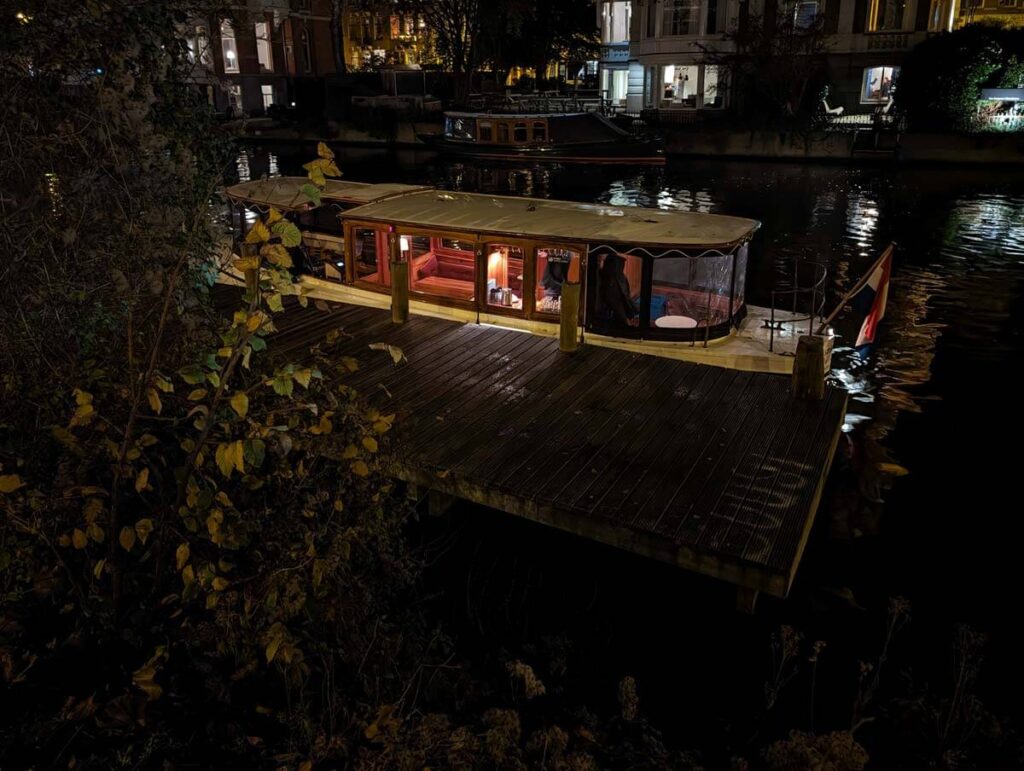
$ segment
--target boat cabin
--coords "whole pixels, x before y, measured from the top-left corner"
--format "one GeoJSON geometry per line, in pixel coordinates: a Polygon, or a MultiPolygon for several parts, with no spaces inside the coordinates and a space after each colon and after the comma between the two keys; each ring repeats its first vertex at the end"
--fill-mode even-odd
{"type": "Polygon", "coordinates": [[[557,323],[561,310],[562,287],[567,282],[582,282],[581,323],[591,332],[615,337],[670,340],[707,340],[728,335],[745,313],[745,280],[749,242],[760,225],[757,221],[731,216],[431,190],[393,197],[342,212],[346,253],[350,255],[345,280],[355,286],[383,293],[391,291],[391,262],[407,262],[411,298],[491,315],[557,323]]]}
{"type": "Polygon", "coordinates": [[[340,282],[345,274],[344,241],[339,213],[373,202],[408,193],[429,190],[429,187],[394,183],[370,183],[328,179],[321,195],[321,205],[317,205],[299,191],[308,181],[307,177],[283,176],[240,183],[226,189],[225,194],[231,204],[231,227],[243,238],[259,214],[265,214],[273,207],[298,226],[304,235],[302,245],[294,250],[292,256],[297,272],[340,282]]]}
{"type": "Polygon", "coordinates": [[[621,141],[632,136],[597,113],[544,113],[530,114],[445,112],[444,135],[446,140],[481,145],[510,147],[545,146],[556,144],[582,144],[621,141]]]}

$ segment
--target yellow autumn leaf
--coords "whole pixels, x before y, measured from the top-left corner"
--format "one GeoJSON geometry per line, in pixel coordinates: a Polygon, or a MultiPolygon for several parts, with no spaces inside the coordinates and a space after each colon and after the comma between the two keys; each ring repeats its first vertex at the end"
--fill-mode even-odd
{"type": "Polygon", "coordinates": [[[85,533],[81,529],[75,528],[72,535],[72,543],[75,548],[79,550],[84,549],[87,544],[87,538],[85,533]]]}
{"type": "Polygon", "coordinates": [[[244,473],[244,444],[242,440],[238,440],[233,443],[233,456],[234,466],[240,474],[244,473]]]}
{"type": "Polygon", "coordinates": [[[216,449],[215,454],[216,463],[222,474],[226,477],[230,477],[234,466],[234,459],[232,445],[228,444],[219,444],[216,449]]]}
{"type": "Polygon", "coordinates": [[[152,519],[148,518],[143,518],[136,522],[134,528],[137,535],[142,544],[145,544],[154,527],[152,519]]]}
{"type": "Polygon", "coordinates": [[[105,538],[105,533],[102,527],[95,523],[91,523],[86,528],[86,533],[87,537],[97,543],[102,543],[105,538]]]}
{"type": "Polygon", "coordinates": [[[149,488],[148,481],[149,471],[148,467],[144,467],[138,474],[135,481],[135,490],[140,493],[149,488]]]}
{"type": "Polygon", "coordinates": [[[237,258],[232,264],[238,271],[245,272],[251,270],[256,270],[260,268],[261,261],[258,255],[237,258]]]}
{"type": "Polygon", "coordinates": [[[134,546],[136,539],[136,534],[134,528],[125,525],[121,530],[119,536],[119,543],[126,551],[130,551],[134,546]]]}
{"type": "Polygon", "coordinates": [[[146,393],[148,402],[150,407],[156,414],[160,414],[162,410],[162,402],[155,388],[149,388],[146,393]]]}
{"type": "Polygon", "coordinates": [[[94,576],[98,581],[102,574],[106,561],[105,559],[100,559],[94,566],[93,571],[94,576]]]}
{"type": "Polygon", "coordinates": [[[246,329],[250,332],[256,331],[261,325],[263,318],[261,313],[257,312],[248,316],[246,320],[246,329]]]}
{"type": "Polygon", "coordinates": [[[184,584],[187,588],[195,579],[194,567],[190,564],[184,567],[181,571],[181,575],[184,584]]]}
{"type": "Polygon", "coordinates": [[[0,493],[9,494],[14,492],[24,486],[24,484],[19,475],[15,474],[5,475],[0,476],[0,493]]]}
{"type": "Polygon", "coordinates": [[[265,242],[271,239],[270,231],[262,221],[257,220],[248,233],[245,238],[245,243],[250,244],[265,242]]]}
{"type": "Polygon", "coordinates": [[[369,472],[369,468],[365,462],[361,460],[357,460],[351,466],[353,473],[361,477],[367,476],[369,472]]]}
{"type": "Polygon", "coordinates": [[[295,371],[293,376],[296,381],[300,383],[303,387],[308,389],[312,375],[312,370],[308,368],[303,368],[295,371]]]}
{"type": "Polygon", "coordinates": [[[177,548],[175,553],[176,563],[176,567],[178,571],[182,570],[188,561],[190,554],[190,546],[186,543],[182,543],[177,548]]]}
{"type": "Polygon", "coordinates": [[[280,211],[273,207],[271,207],[267,215],[266,224],[271,225],[283,219],[283,216],[280,211]]]}
{"type": "Polygon", "coordinates": [[[187,397],[189,401],[198,401],[206,397],[208,391],[202,388],[198,388],[191,391],[187,397]]]}
{"type": "Polygon", "coordinates": [[[317,153],[320,158],[329,160],[333,160],[335,157],[334,153],[330,149],[324,142],[320,141],[317,145],[317,153]]]}
{"type": "Polygon", "coordinates": [[[73,392],[76,400],[76,405],[81,406],[91,404],[93,399],[92,395],[89,393],[76,388],[73,392]]]}
{"type": "Polygon", "coordinates": [[[235,393],[230,400],[230,405],[235,412],[241,417],[245,417],[247,413],[249,401],[245,392],[238,391],[240,392],[235,393]]]}
{"type": "Polygon", "coordinates": [[[222,577],[218,576],[212,580],[212,586],[214,590],[218,592],[223,591],[228,588],[229,584],[228,580],[222,577]]]}
{"type": "Polygon", "coordinates": [[[373,453],[377,452],[378,448],[378,443],[373,437],[369,436],[362,437],[362,444],[369,452],[373,453]]]}
{"type": "Polygon", "coordinates": [[[348,444],[342,454],[342,459],[347,460],[354,458],[358,455],[358,451],[357,447],[353,444],[348,444]]]}

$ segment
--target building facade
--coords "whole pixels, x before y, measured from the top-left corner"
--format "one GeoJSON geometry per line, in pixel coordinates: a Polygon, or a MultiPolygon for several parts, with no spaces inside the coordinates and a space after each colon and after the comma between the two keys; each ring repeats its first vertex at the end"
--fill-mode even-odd
{"type": "MultiPolygon", "coordinates": [[[[323,77],[337,74],[332,33],[332,3],[328,0],[251,0],[236,9],[231,19],[195,20],[184,30],[196,82],[215,109],[230,117],[261,116],[278,109],[295,108],[307,114],[322,112],[324,93],[323,77]]],[[[394,3],[384,2],[373,4],[351,4],[342,20],[339,38],[342,42],[344,59],[348,70],[371,69],[386,63],[406,65],[432,61],[433,47],[426,25],[419,16],[394,12],[394,3]]]]}
{"type": "Polygon", "coordinates": [[[633,0],[628,62],[634,62],[643,76],[629,80],[627,102],[660,111],[720,111],[730,103],[726,69],[715,62],[736,51],[732,33],[751,17],[769,18],[791,13],[794,27],[821,23],[827,53],[830,109],[842,108],[846,114],[869,113],[889,103],[904,56],[928,35],[952,30],[973,14],[975,21],[987,10],[1004,14],[1024,7],[1024,0],[633,0]],[[960,2],[979,4],[967,12],[960,2]]]}
{"type": "Polygon", "coordinates": [[[642,107],[643,70],[631,50],[631,42],[634,38],[633,25],[633,2],[629,0],[596,0],[597,18],[601,44],[598,65],[598,86],[602,99],[614,109],[625,109],[631,112],[638,112],[642,107]]]}

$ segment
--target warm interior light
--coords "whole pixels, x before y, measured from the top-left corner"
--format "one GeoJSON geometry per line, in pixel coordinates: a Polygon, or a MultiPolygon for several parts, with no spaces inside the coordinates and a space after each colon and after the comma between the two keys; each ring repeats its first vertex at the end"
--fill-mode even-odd
{"type": "Polygon", "coordinates": [[[235,54],[232,50],[227,50],[225,54],[228,59],[233,59],[235,58],[235,54]]]}
{"type": "Polygon", "coordinates": [[[409,241],[407,237],[401,235],[400,240],[400,249],[403,253],[409,251],[410,247],[409,241]]]}

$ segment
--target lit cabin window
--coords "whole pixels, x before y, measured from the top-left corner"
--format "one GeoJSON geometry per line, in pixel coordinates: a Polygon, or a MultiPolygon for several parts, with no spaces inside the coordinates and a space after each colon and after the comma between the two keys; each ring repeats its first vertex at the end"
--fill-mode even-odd
{"type": "Polygon", "coordinates": [[[410,287],[413,292],[447,300],[472,300],[475,296],[476,270],[476,255],[473,241],[421,236],[401,235],[400,239],[403,259],[409,261],[410,287]]]}
{"type": "Polygon", "coordinates": [[[487,277],[485,300],[488,307],[522,310],[523,305],[523,277],[525,258],[523,250],[518,246],[496,243],[489,243],[485,245],[487,277]]]}
{"type": "Polygon", "coordinates": [[[493,124],[489,121],[479,121],[478,128],[479,141],[484,142],[489,142],[493,141],[493,124]]]}
{"type": "Polygon", "coordinates": [[[548,314],[559,314],[561,309],[562,286],[574,274],[578,276],[580,252],[562,247],[539,247],[536,252],[536,274],[537,278],[535,304],[536,312],[548,314]]]}
{"type": "Polygon", "coordinates": [[[265,72],[272,72],[274,68],[271,43],[270,25],[265,22],[255,22],[254,25],[258,60],[261,70],[265,72]]]}
{"type": "Polygon", "coordinates": [[[353,253],[352,259],[355,272],[356,283],[390,287],[390,268],[388,258],[388,245],[387,234],[383,229],[361,228],[354,228],[352,237],[353,253]]]}
{"type": "Polygon", "coordinates": [[[538,121],[533,123],[533,140],[539,142],[543,142],[547,140],[546,131],[546,123],[542,121],[538,121]]]}
{"type": "Polygon", "coordinates": [[[527,124],[524,122],[517,122],[514,127],[513,138],[516,143],[524,143],[528,141],[528,133],[527,124]]]}

